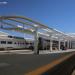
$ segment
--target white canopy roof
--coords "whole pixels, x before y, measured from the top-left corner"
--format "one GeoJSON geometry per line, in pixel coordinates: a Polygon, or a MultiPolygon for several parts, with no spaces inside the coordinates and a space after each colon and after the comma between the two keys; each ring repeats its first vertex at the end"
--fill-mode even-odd
{"type": "Polygon", "coordinates": [[[18,16],[0,16],[1,28],[3,29],[10,30],[14,30],[19,32],[26,33],[34,35],[35,28],[38,28],[36,29],[41,30],[36,32],[40,35],[39,36],[43,37],[47,37],[47,39],[49,39],[51,34],[52,36],[52,38],[55,39],[61,39],[59,40],[63,39],[67,39],[65,40],[70,39],[74,39],[75,37],[73,37],[70,35],[68,35],[58,30],[54,29],[42,24],[31,19],[26,17],[18,16]]]}

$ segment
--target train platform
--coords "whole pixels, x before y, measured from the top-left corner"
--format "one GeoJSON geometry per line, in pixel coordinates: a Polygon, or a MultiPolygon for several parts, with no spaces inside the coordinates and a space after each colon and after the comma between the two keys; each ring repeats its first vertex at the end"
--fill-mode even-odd
{"type": "MultiPolygon", "coordinates": [[[[0,51],[0,55],[3,54],[34,54],[34,51],[30,50],[7,50],[5,51],[0,51]]],[[[70,49],[66,50],[59,50],[61,51],[57,50],[50,51],[48,50],[41,50],[40,49],[39,54],[46,54],[59,53],[71,52],[75,51],[75,49],[70,49]]]]}

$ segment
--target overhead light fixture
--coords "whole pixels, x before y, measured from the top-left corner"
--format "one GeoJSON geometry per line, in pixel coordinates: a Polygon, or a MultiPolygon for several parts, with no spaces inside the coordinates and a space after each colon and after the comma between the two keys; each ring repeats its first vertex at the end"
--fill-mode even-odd
{"type": "Polygon", "coordinates": [[[59,37],[53,36],[52,37],[52,38],[56,38],[57,39],[59,37]]]}
{"type": "Polygon", "coordinates": [[[38,27],[38,25],[34,24],[35,27],[38,27]]]}
{"type": "Polygon", "coordinates": [[[42,29],[48,32],[52,32],[52,30],[48,29],[42,29]]]}
{"type": "Polygon", "coordinates": [[[40,34],[46,36],[51,36],[48,34],[44,34],[46,33],[37,32],[40,34]]]}
{"type": "Polygon", "coordinates": [[[16,25],[20,28],[22,28],[24,27],[20,25],[16,25]]]}

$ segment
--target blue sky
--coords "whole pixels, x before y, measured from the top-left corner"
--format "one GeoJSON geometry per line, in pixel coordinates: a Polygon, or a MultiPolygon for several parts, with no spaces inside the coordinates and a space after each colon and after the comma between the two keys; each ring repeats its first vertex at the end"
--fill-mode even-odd
{"type": "Polygon", "coordinates": [[[1,3],[1,1],[5,1],[9,2],[5,5],[0,5],[0,15],[19,15],[28,17],[33,19],[34,20],[46,25],[50,27],[52,27],[64,32],[70,33],[70,32],[74,33],[75,31],[75,0],[0,0],[1,3]]]}

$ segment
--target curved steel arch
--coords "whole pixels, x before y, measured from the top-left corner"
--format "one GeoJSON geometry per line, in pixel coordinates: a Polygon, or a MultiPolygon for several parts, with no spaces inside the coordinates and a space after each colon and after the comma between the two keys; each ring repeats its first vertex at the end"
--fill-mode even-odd
{"type": "Polygon", "coordinates": [[[24,24],[35,27],[35,26],[26,22],[19,20],[17,20],[17,18],[26,20],[33,23],[34,24],[38,25],[40,29],[41,28],[47,28],[51,30],[56,34],[59,33],[65,35],[65,34],[52,28],[49,28],[49,27],[42,24],[31,19],[26,17],[20,16],[0,16],[0,20],[10,20],[20,23],[24,24]]]}
{"type": "Polygon", "coordinates": [[[17,18],[21,18],[17,16],[18,17],[12,16],[0,16],[0,20],[2,20],[1,22],[4,24],[6,24],[10,26],[13,26],[15,28],[3,28],[1,29],[9,30],[13,30],[21,32],[26,33],[32,34],[32,31],[25,29],[21,30],[23,29],[18,27],[14,24],[5,22],[3,20],[10,20],[20,23],[27,25],[32,26],[32,25],[26,22],[24,22],[14,19],[17,18]],[[13,19],[12,20],[12,18],[13,18],[13,19]]]}
{"type": "MultiPolygon", "coordinates": [[[[49,28],[49,27],[42,24],[31,19],[26,17],[20,16],[0,16],[0,20],[9,19],[13,19],[18,18],[26,20],[35,24],[43,28],[49,28]]],[[[52,29],[52,28],[51,27],[51,29],[52,29]]]]}

